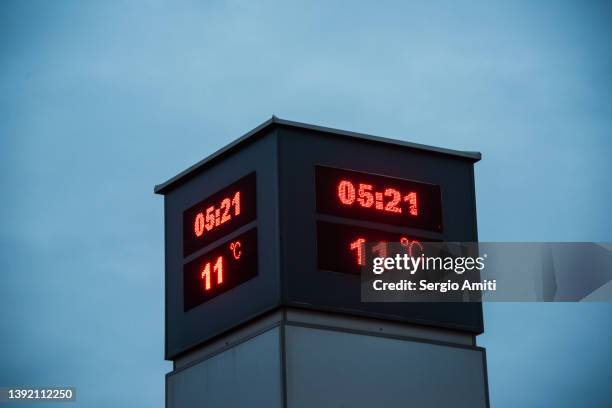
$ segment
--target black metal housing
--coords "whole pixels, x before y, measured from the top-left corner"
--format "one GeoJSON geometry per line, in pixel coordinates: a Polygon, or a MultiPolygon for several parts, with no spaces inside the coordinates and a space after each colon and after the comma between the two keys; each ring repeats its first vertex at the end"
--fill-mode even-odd
{"type": "Polygon", "coordinates": [[[482,308],[480,303],[360,303],[360,277],[347,274],[317,270],[317,220],[334,222],[393,232],[404,232],[435,240],[454,241],[477,241],[476,207],[473,164],[480,159],[480,153],[454,151],[288,121],[274,117],[234,142],[166,182],[155,187],[155,192],[165,196],[166,359],[170,359],[226,331],[279,306],[289,306],[380,318],[459,330],[476,334],[483,332],[482,308]],[[435,232],[320,214],[316,213],[315,180],[315,166],[327,166],[384,175],[439,185],[441,189],[443,232],[435,232]],[[183,303],[183,265],[223,241],[253,228],[258,228],[258,276],[186,312],[183,303]],[[253,171],[257,181],[257,215],[256,219],[184,258],[182,240],[183,212],[203,199],[253,171]]]}

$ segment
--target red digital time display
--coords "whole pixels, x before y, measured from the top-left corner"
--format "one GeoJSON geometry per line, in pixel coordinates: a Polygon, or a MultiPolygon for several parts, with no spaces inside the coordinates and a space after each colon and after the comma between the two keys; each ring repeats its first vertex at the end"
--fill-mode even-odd
{"type": "Polygon", "coordinates": [[[226,234],[248,223],[256,218],[256,173],[251,173],[203,200],[190,208],[183,213],[183,255],[187,256],[226,234]]]}
{"type": "Polygon", "coordinates": [[[349,225],[317,221],[317,247],[318,269],[359,275],[362,267],[371,264],[372,257],[387,257],[396,252],[397,244],[410,256],[417,256],[423,248],[423,242],[431,242],[435,240],[404,234],[377,230],[349,225]]]}
{"type": "Polygon", "coordinates": [[[239,285],[256,276],[258,271],[257,252],[257,229],[253,228],[232,239],[226,241],[190,262],[184,265],[184,310],[187,311],[239,285]]]}
{"type": "Polygon", "coordinates": [[[322,166],[316,166],[315,170],[316,180],[316,195],[317,211],[338,216],[424,229],[438,232],[442,232],[441,201],[440,187],[436,185],[348,170],[339,169],[322,166]]]}

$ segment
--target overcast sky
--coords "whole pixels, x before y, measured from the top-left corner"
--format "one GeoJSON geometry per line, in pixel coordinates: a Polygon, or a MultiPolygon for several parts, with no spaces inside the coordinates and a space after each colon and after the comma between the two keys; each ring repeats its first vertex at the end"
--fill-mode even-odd
{"type": "MultiPolygon", "coordinates": [[[[163,359],[163,257],[162,198],[152,194],[152,188],[275,114],[284,118],[450,148],[482,151],[483,159],[476,167],[479,232],[482,241],[612,241],[610,214],[612,196],[612,3],[608,1],[429,1],[425,2],[203,1],[5,1],[0,2],[0,184],[2,188],[0,243],[0,385],[76,385],[82,407],[163,407],[164,374],[172,368],[163,359]]],[[[612,407],[612,304],[485,304],[485,333],[478,342],[487,348],[492,407],[612,407]]]]}

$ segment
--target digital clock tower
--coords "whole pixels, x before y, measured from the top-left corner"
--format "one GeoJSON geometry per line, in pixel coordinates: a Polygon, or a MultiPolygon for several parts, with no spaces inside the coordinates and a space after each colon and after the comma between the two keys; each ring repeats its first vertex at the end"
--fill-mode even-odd
{"type": "Polygon", "coordinates": [[[272,118],[237,140],[154,189],[164,195],[166,324],[165,356],[175,364],[166,379],[166,407],[312,407],[316,406],[387,407],[488,407],[485,350],[475,345],[475,337],[483,331],[481,303],[361,302],[360,269],[364,264],[364,244],[372,242],[397,242],[408,247],[422,241],[477,242],[474,165],[480,158],[480,153],[454,151],[272,118]]]}

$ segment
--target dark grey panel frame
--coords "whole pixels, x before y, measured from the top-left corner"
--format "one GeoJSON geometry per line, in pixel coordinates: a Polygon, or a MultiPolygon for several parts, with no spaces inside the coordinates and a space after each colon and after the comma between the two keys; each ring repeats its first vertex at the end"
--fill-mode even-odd
{"type": "Polygon", "coordinates": [[[360,303],[359,278],[340,273],[317,270],[316,219],[410,234],[448,241],[477,241],[476,212],[474,180],[474,163],[480,159],[480,153],[453,151],[281,120],[273,118],[221,150],[160,186],[155,191],[165,195],[166,359],[174,359],[199,345],[266,312],[284,305],[454,329],[476,334],[483,332],[481,304],[360,303]],[[321,165],[420,181],[441,186],[444,233],[401,227],[316,213],[315,165],[321,165]],[[253,227],[258,229],[258,276],[218,297],[187,312],[183,312],[183,265],[214,246],[253,227]],[[182,211],[254,170],[257,178],[257,219],[183,258],[182,227],[182,211]]]}
{"type": "Polygon", "coordinates": [[[277,147],[275,131],[271,131],[249,144],[248,148],[232,152],[222,161],[217,162],[206,171],[189,178],[181,186],[166,193],[165,198],[165,217],[166,311],[166,359],[171,359],[204,341],[224,332],[229,328],[245,322],[258,315],[276,307],[280,304],[280,276],[278,262],[278,220],[277,147]],[[259,247],[258,266],[258,276],[205,303],[184,313],[183,306],[183,265],[219,243],[250,229],[257,226],[259,247]],[[183,257],[182,228],[182,212],[209,195],[253,171],[256,171],[257,195],[257,219],[210,243],[187,257],[183,257]]]}
{"type": "MultiPolygon", "coordinates": [[[[477,241],[474,194],[473,160],[378,143],[343,138],[317,131],[280,127],[279,134],[281,249],[281,258],[283,274],[283,303],[287,305],[376,317],[456,329],[479,333],[483,332],[482,307],[477,303],[456,304],[452,303],[360,303],[359,277],[344,274],[317,270],[316,229],[316,219],[353,221],[345,218],[316,214],[315,166],[320,165],[378,174],[440,185],[442,197],[442,215],[445,225],[443,233],[424,235],[448,241],[477,241]]],[[[384,224],[368,223],[378,229],[386,231],[395,230],[384,224]]]]}

